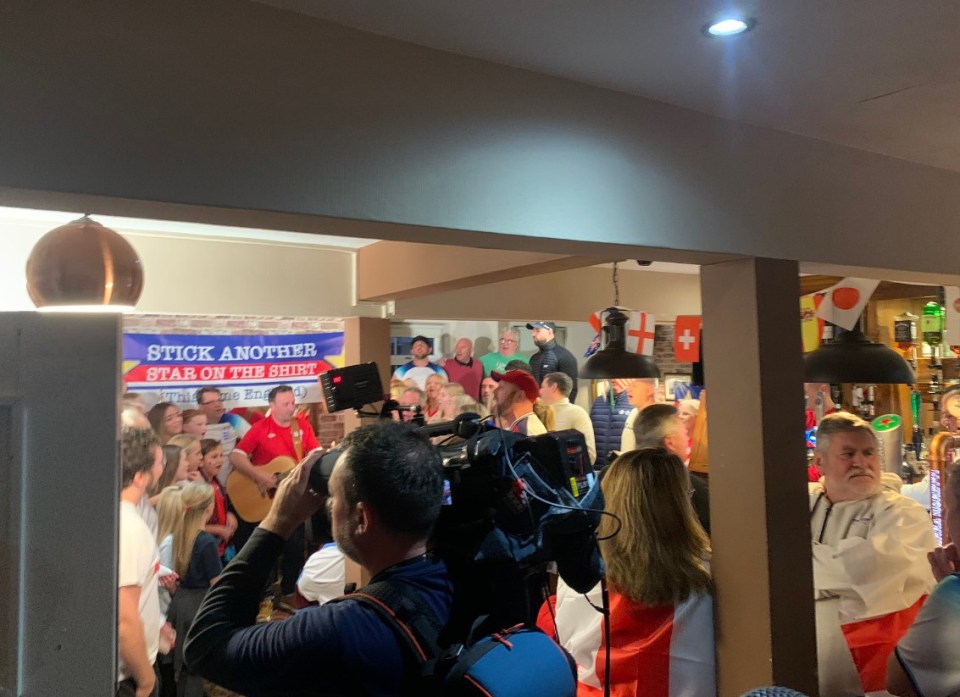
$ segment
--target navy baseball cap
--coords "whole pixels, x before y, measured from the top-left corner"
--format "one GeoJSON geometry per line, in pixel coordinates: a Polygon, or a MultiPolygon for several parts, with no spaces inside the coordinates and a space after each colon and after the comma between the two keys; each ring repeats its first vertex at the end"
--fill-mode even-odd
{"type": "Polygon", "coordinates": [[[556,327],[555,323],[547,321],[533,321],[526,324],[526,328],[531,330],[537,328],[541,328],[548,329],[555,332],[556,331],[556,327]]]}

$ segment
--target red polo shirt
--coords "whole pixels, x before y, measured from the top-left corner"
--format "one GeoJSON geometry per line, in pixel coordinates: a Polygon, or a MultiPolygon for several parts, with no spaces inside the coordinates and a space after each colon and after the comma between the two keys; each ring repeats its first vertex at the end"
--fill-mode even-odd
{"type": "Polygon", "coordinates": [[[302,455],[305,455],[319,445],[306,415],[297,414],[289,426],[281,426],[270,416],[254,423],[236,446],[235,450],[247,455],[253,465],[258,466],[268,464],[277,457],[284,456],[299,460],[294,446],[291,426],[298,426],[301,432],[302,455]]]}

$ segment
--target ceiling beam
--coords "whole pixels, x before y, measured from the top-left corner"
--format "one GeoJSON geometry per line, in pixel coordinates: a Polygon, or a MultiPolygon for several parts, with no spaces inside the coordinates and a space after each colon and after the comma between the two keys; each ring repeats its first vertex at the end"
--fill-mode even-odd
{"type": "Polygon", "coordinates": [[[358,300],[378,302],[416,298],[439,292],[469,288],[492,283],[591,266],[617,260],[616,258],[605,258],[483,249],[469,249],[455,246],[386,241],[382,241],[357,251],[356,285],[358,300]]]}

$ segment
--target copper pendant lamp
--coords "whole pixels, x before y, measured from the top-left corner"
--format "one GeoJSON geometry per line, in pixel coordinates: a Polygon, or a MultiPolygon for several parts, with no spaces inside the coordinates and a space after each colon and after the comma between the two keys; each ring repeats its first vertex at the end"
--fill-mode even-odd
{"type": "Polygon", "coordinates": [[[27,290],[38,310],[78,312],[87,311],[125,312],[133,309],[142,294],[144,276],[141,260],[130,243],[115,231],[102,225],[85,215],[77,220],[54,229],[43,236],[32,249],[26,265],[27,290]]]}

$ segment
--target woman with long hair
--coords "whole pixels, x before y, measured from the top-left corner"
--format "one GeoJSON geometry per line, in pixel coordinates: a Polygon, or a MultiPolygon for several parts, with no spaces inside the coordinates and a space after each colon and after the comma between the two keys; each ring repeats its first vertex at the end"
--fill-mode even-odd
{"type": "MultiPolygon", "coordinates": [[[[173,533],[182,522],[184,513],[181,497],[181,488],[177,486],[167,486],[160,491],[155,505],[158,521],[156,537],[159,548],[160,565],[171,571],[161,571],[161,576],[172,572],[175,566],[172,553],[173,533]]],[[[174,660],[173,651],[158,654],[157,661],[161,677],[161,697],[171,697],[176,694],[175,678],[173,664],[174,660]]],[[[161,615],[166,616],[171,602],[171,593],[162,585],[158,592],[161,615]]]]}
{"type": "Polygon", "coordinates": [[[584,597],[559,582],[557,591],[556,624],[558,639],[578,663],[579,695],[602,695],[608,647],[603,634],[609,621],[611,694],[620,697],[651,694],[648,687],[657,684],[656,694],[708,697],[716,696],[713,615],[713,584],[708,567],[709,541],[690,504],[690,478],[680,458],[662,449],[641,449],[622,454],[604,472],[601,483],[606,513],[598,529],[609,594],[609,620],[595,609],[601,605],[601,590],[599,585],[584,597]]]}
{"type": "Polygon", "coordinates": [[[435,416],[434,421],[449,421],[459,414],[459,405],[458,400],[466,396],[464,389],[460,384],[451,382],[443,385],[439,392],[438,401],[439,407],[439,411],[435,416]]]}
{"type": "MultiPolygon", "coordinates": [[[[179,586],[170,604],[168,617],[179,637],[185,636],[207,591],[222,571],[217,539],[203,529],[214,509],[214,488],[203,482],[189,482],[180,491],[183,514],[179,524],[174,528],[172,548],[174,567],[180,578],[179,586]]],[[[192,674],[182,661],[182,641],[176,644],[174,652],[174,669],[176,677],[178,697],[203,697],[204,685],[202,678],[192,674]]]]}
{"type": "Polygon", "coordinates": [[[161,446],[164,457],[164,468],[160,477],[156,485],[156,492],[162,492],[167,486],[175,486],[180,482],[186,482],[188,477],[187,468],[187,462],[182,456],[182,449],[175,445],[168,444],[161,446]]]}
{"type": "Polygon", "coordinates": [[[441,375],[435,373],[428,376],[425,382],[426,403],[423,412],[427,423],[433,422],[441,420],[440,409],[441,411],[440,396],[446,382],[441,375]]]}
{"type": "Polygon", "coordinates": [[[147,414],[148,421],[162,444],[166,444],[172,437],[182,433],[183,427],[183,418],[180,410],[175,404],[168,402],[159,402],[150,409],[147,414]]]}
{"type": "MultiPolygon", "coordinates": [[[[183,506],[180,494],[180,486],[169,486],[162,489],[157,498],[156,508],[158,519],[158,526],[156,535],[161,565],[173,571],[174,565],[172,550],[173,534],[183,518],[183,506]]],[[[161,608],[161,613],[165,614],[170,601],[170,595],[167,590],[161,587],[159,592],[161,608]]]]}
{"type": "MultiPolygon", "coordinates": [[[[162,547],[165,539],[172,550],[172,535],[183,516],[183,506],[180,494],[181,487],[175,486],[168,486],[161,491],[156,508],[158,515],[157,543],[162,547]]],[[[165,558],[161,550],[161,563],[172,570],[174,569],[172,553],[165,558]]]]}

